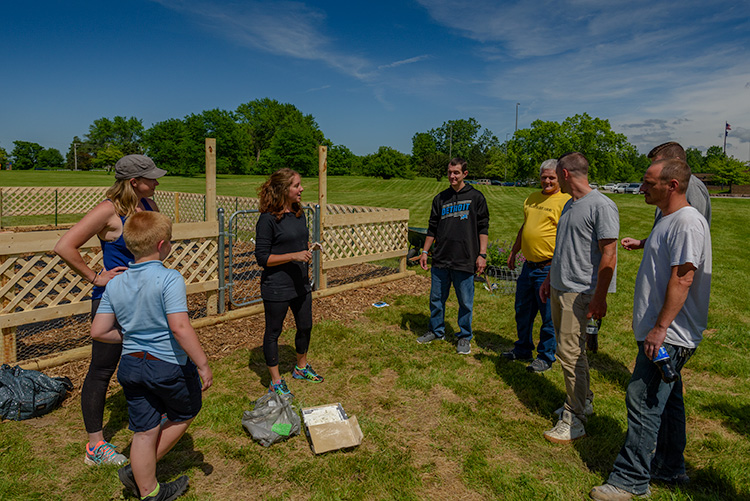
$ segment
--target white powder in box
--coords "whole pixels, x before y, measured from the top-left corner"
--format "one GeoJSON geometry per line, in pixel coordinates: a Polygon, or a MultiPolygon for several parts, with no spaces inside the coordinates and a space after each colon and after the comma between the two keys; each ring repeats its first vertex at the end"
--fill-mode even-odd
{"type": "Polygon", "coordinates": [[[308,426],[313,426],[326,423],[330,423],[343,421],[346,417],[343,413],[343,408],[339,405],[333,405],[303,410],[304,423],[308,426]]]}

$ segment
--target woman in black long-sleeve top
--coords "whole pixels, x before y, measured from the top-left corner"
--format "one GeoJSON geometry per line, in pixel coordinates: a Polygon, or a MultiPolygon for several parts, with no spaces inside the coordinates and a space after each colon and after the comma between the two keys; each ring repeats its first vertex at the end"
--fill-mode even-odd
{"type": "Polygon", "coordinates": [[[297,328],[295,339],[297,361],[292,377],[312,382],[323,382],[323,377],[316,373],[307,362],[307,354],[312,326],[311,290],[308,274],[308,264],[313,257],[308,245],[309,233],[301,204],[302,185],[300,175],[292,169],[284,168],[272,174],[259,190],[261,215],[256,226],[256,259],[263,268],[261,279],[261,296],[263,300],[266,324],[263,343],[264,356],[271,376],[269,391],[274,391],[280,395],[292,395],[279,373],[278,340],[288,308],[292,310],[297,328]]]}

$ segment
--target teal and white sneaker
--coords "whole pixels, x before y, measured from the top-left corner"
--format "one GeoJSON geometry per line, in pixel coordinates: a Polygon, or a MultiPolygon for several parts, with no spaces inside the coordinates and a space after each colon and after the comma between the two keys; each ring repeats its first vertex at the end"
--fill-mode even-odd
{"type": "Polygon", "coordinates": [[[295,368],[292,375],[294,379],[301,379],[316,383],[323,382],[325,379],[314,371],[310,364],[306,364],[305,368],[301,369],[295,365],[295,368]]]}
{"type": "Polygon", "coordinates": [[[293,397],[293,395],[288,388],[283,378],[277,383],[271,382],[269,388],[269,392],[274,392],[281,396],[288,396],[293,397]]]}
{"type": "Polygon", "coordinates": [[[89,465],[116,465],[120,466],[125,464],[128,460],[125,456],[115,451],[115,445],[105,441],[100,441],[92,450],[89,443],[86,446],[85,463],[89,465]]]}

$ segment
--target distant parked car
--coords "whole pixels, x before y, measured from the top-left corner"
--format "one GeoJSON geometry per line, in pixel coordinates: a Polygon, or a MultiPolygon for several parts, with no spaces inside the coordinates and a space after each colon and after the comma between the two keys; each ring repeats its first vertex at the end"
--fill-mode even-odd
{"type": "Polygon", "coordinates": [[[593,189],[598,189],[598,184],[594,183],[589,183],[589,187],[593,189]]]}
{"type": "Polygon", "coordinates": [[[609,191],[613,191],[616,185],[615,183],[608,183],[604,185],[603,184],[602,189],[609,191]]]}
{"type": "Polygon", "coordinates": [[[611,190],[615,193],[624,193],[625,188],[629,186],[630,183],[619,183],[611,190]]]}
{"type": "Polygon", "coordinates": [[[499,186],[502,185],[502,182],[498,180],[491,180],[491,185],[495,186],[499,186]]]}
{"type": "Polygon", "coordinates": [[[627,185],[628,186],[624,189],[624,193],[636,194],[640,194],[641,183],[631,183],[627,185]]]}

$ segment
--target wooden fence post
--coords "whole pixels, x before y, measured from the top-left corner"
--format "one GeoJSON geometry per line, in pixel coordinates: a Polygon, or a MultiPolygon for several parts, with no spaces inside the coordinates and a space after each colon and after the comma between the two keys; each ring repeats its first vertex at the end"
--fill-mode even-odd
{"type": "MultiPolygon", "coordinates": [[[[320,208],[319,227],[320,242],[322,245],[325,241],[325,222],[327,215],[327,147],[322,144],[319,148],[319,204],[320,208]]],[[[322,256],[325,255],[325,249],[319,251],[321,256],[319,270],[319,276],[315,278],[319,289],[325,289],[327,286],[327,273],[324,269],[322,256]]]]}
{"type": "MultiPolygon", "coordinates": [[[[0,328],[0,363],[8,364],[12,364],[16,362],[17,358],[16,327],[0,328]]],[[[9,280],[3,273],[0,283],[4,287],[9,280]]],[[[7,259],[7,256],[0,256],[0,264],[4,263],[7,259]]],[[[2,303],[3,309],[9,302],[9,300],[3,299],[2,303]]]]}
{"type": "MultiPolygon", "coordinates": [[[[217,221],[216,179],[216,138],[205,138],[205,147],[206,167],[205,172],[206,180],[205,217],[206,221],[217,221]]],[[[206,291],[207,309],[207,315],[216,315],[218,312],[218,290],[206,291]]],[[[223,270],[217,270],[217,275],[224,272],[223,270]]],[[[224,228],[219,228],[219,231],[224,231],[224,228]]]]}

